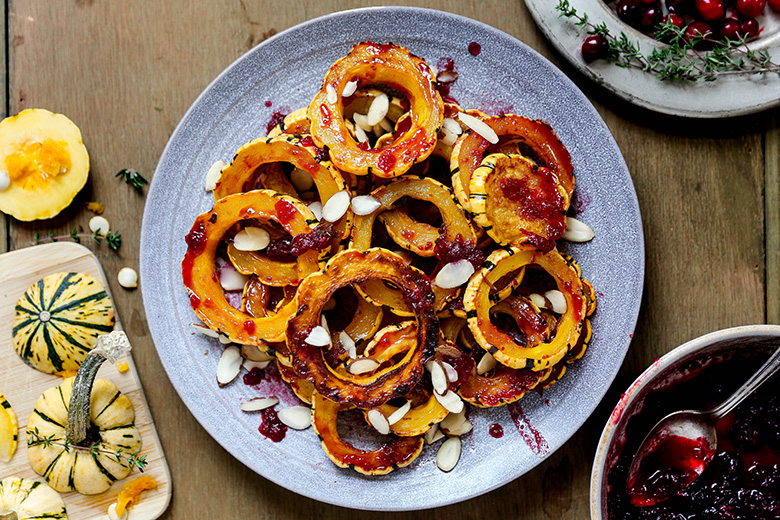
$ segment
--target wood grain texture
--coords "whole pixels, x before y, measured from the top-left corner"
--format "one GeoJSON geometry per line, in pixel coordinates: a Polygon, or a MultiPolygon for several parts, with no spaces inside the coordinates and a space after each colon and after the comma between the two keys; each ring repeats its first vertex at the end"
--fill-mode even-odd
{"type": "MultiPolygon", "coordinates": [[[[62,383],[62,378],[40,372],[26,365],[14,350],[11,331],[16,303],[29,287],[45,276],[58,272],[83,272],[105,282],[102,271],[94,256],[86,249],[73,243],[59,243],[18,250],[0,256],[0,361],[0,388],[16,413],[19,426],[19,446],[10,463],[2,465],[0,478],[15,476],[31,479],[42,480],[30,467],[27,456],[25,427],[38,399],[43,392],[62,383]]],[[[146,492],[143,500],[134,508],[133,515],[150,519],[158,518],[166,508],[171,496],[171,480],[164,456],[149,413],[131,355],[125,357],[131,368],[122,374],[111,363],[104,363],[97,377],[111,380],[133,403],[135,414],[135,424],[140,432],[142,443],[141,453],[145,456],[148,464],[143,473],[154,478],[158,485],[156,490],[146,492]]],[[[125,480],[116,482],[108,491],[95,496],[87,496],[74,492],[62,494],[69,518],[84,520],[104,520],[109,505],[114,502],[123,485],[138,476],[137,471],[125,480]]],[[[122,323],[117,319],[116,330],[122,330],[122,323]]]]}
{"type": "MultiPolygon", "coordinates": [[[[89,185],[65,214],[49,222],[32,224],[11,222],[11,242],[15,248],[29,245],[35,230],[67,232],[75,225],[86,226],[90,216],[81,206],[90,199],[106,204],[106,216],[125,241],[118,255],[101,246],[95,249],[107,272],[123,322],[136,347],[135,358],[177,488],[165,518],[223,518],[296,519],[316,516],[327,520],[362,518],[364,513],[317,503],[270,484],[230,456],[200,427],[175,394],[157,358],[147,328],[139,291],[123,291],[113,278],[122,265],[136,266],[143,198],[112,176],[121,168],[132,167],[150,177],[170,133],[193,100],[218,73],[247,50],[269,36],[301,22],[337,10],[391,3],[359,1],[279,2],[244,0],[197,2],[185,0],[114,2],[103,0],[13,0],[9,14],[9,79],[11,112],[38,106],[65,113],[80,126],[93,162],[89,185]]],[[[611,408],[631,380],[657,357],[698,334],[733,325],[764,322],[766,314],[765,244],[763,191],[771,155],[765,154],[765,131],[777,127],[777,118],[760,115],[725,121],[689,121],[653,114],[621,102],[585,80],[555,54],[538,31],[522,2],[477,2],[466,0],[432,0],[392,3],[434,8],[474,18],[519,38],[560,67],[588,94],[616,137],[634,179],[643,216],[647,256],[646,289],[638,327],[624,367],[602,405],[570,442],[525,476],[477,499],[429,512],[374,515],[378,518],[410,518],[583,519],[588,517],[588,479],[596,442],[611,408]]],[[[778,236],[776,220],[770,231],[778,236]]]]}

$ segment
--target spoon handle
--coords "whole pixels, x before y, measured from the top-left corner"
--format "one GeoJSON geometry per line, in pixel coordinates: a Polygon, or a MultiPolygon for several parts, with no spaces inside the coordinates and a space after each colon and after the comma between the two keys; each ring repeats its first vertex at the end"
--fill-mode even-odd
{"type": "Polygon", "coordinates": [[[773,375],[780,367],[780,348],[778,348],[758,371],[754,373],[752,377],[739,388],[728,398],[709,412],[714,421],[718,421],[731,411],[750,395],[763,383],[773,375]]]}

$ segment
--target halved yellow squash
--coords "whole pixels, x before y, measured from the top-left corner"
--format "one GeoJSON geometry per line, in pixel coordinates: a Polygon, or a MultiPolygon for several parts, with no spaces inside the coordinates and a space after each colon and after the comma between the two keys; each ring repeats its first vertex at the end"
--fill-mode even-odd
{"type": "Polygon", "coordinates": [[[10,404],[0,392],[0,461],[9,463],[17,448],[18,434],[18,425],[15,413],[10,404]]]}
{"type": "MultiPolygon", "coordinates": [[[[9,182],[7,187],[0,192],[0,211],[23,221],[29,221],[54,217],[69,205],[87,181],[89,169],[89,157],[78,127],[65,116],[42,109],[27,109],[0,122],[0,177],[9,182]]],[[[0,188],[6,183],[0,181],[0,188]]]]}

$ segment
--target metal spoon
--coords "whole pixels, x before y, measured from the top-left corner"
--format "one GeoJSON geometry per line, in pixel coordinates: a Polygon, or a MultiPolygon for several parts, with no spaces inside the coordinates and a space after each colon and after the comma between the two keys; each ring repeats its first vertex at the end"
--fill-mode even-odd
{"type": "Polygon", "coordinates": [[[632,504],[640,507],[651,506],[669,498],[691,483],[701,474],[717,452],[717,440],[716,423],[737,406],[780,368],[780,347],[754,375],[721,404],[708,411],[684,410],[673,412],[659,421],[645,438],[636,453],[629,469],[627,484],[627,493],[632,504]]]}

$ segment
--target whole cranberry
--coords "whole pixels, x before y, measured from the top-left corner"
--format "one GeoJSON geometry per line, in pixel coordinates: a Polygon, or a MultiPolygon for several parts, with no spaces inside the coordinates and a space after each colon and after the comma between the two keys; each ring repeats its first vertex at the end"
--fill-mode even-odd
{"type": "Polygon", "coordinates": [[[685,20],[680,16],[674,13],[670,13],[662,19],[664,24],[670,23],[677,28],[681,29],[685,27],[685,20]]]}
{"type": "Polygon", "coordinates": [[[768,0],[768,1],[769,6],[775,11],[780,13],[780,0],[768,0]]]}
{"type": "Polygon", "coordinates": [[[736,40],[740,39],[741,31],[741,24],[738,19],[734,18],[727,18],[722,24],[720,29],[720,33],[721,39],[736,40]]]}
{"type": "Polygon", "coordinates": [[[596,34],[594,35],[589,35],[583,42],[581,49],[581,53],[584,59],[588,64],[598,59],[606,58],[609,54],[609,44],[607,39],[601,35],[596,34]]]}
{"type": "Polygon", "coordinates": [[[667,0],[665,1],[668,11],[680,15],[690,14],[692,12],[694,3],[693,0],[667,0]]]}
{"type": "Polygon", "coordinates": [[[753,38],[758,37],[760,32],[760,28],[759,24],[756,19],[752,18],[748,18],[741,23],[741,32],[749,38],[753,38]]]}
{"type": "Polygon", "coordinates": [[[757,17],[763,13],[766,5],[766,0],[738,0],[736,6],[738,13],[746,17],[753,18],[757,17]]]}
{"type": "Polygon", "coordinates": [[[648,5],[653,5],[657,6],[659,4],[659,0],[639,0],[640,3],[648,5]]]}
{"type": "Polygon", "coordinates": [[[640,8],[641,6],[638,0],[620,0],[617,5],[616,11],[619,18],[626,23],[632,26],[638,25],[642,12],[640,8]]]}
{"type": "Polygon", "coordinates": [[[695,3],[696,8],[702,19],[706,21],[715,21],[723,19],[725,15],[725,8],[722,0],[696,0],[695,3]]]}
{"type": "MultiPolygon", "coordinates": [[[[692,39],[698,36],[702,36],[709,39],[713,33],[711,26],[705,22],[693,22],[686,27],[685,34],[686,38],[692,39]]],[[[696,48],[707,48],[711,43],[704,41],[697,43],[696,48]]]]}
{"type": "Polygon", "coordinates": [[[663,18],[663,14],[660,7],[650,6],[644,9],[639,18],[639,24],[643,30],[655,30],[661,22],[663,18]]]}

